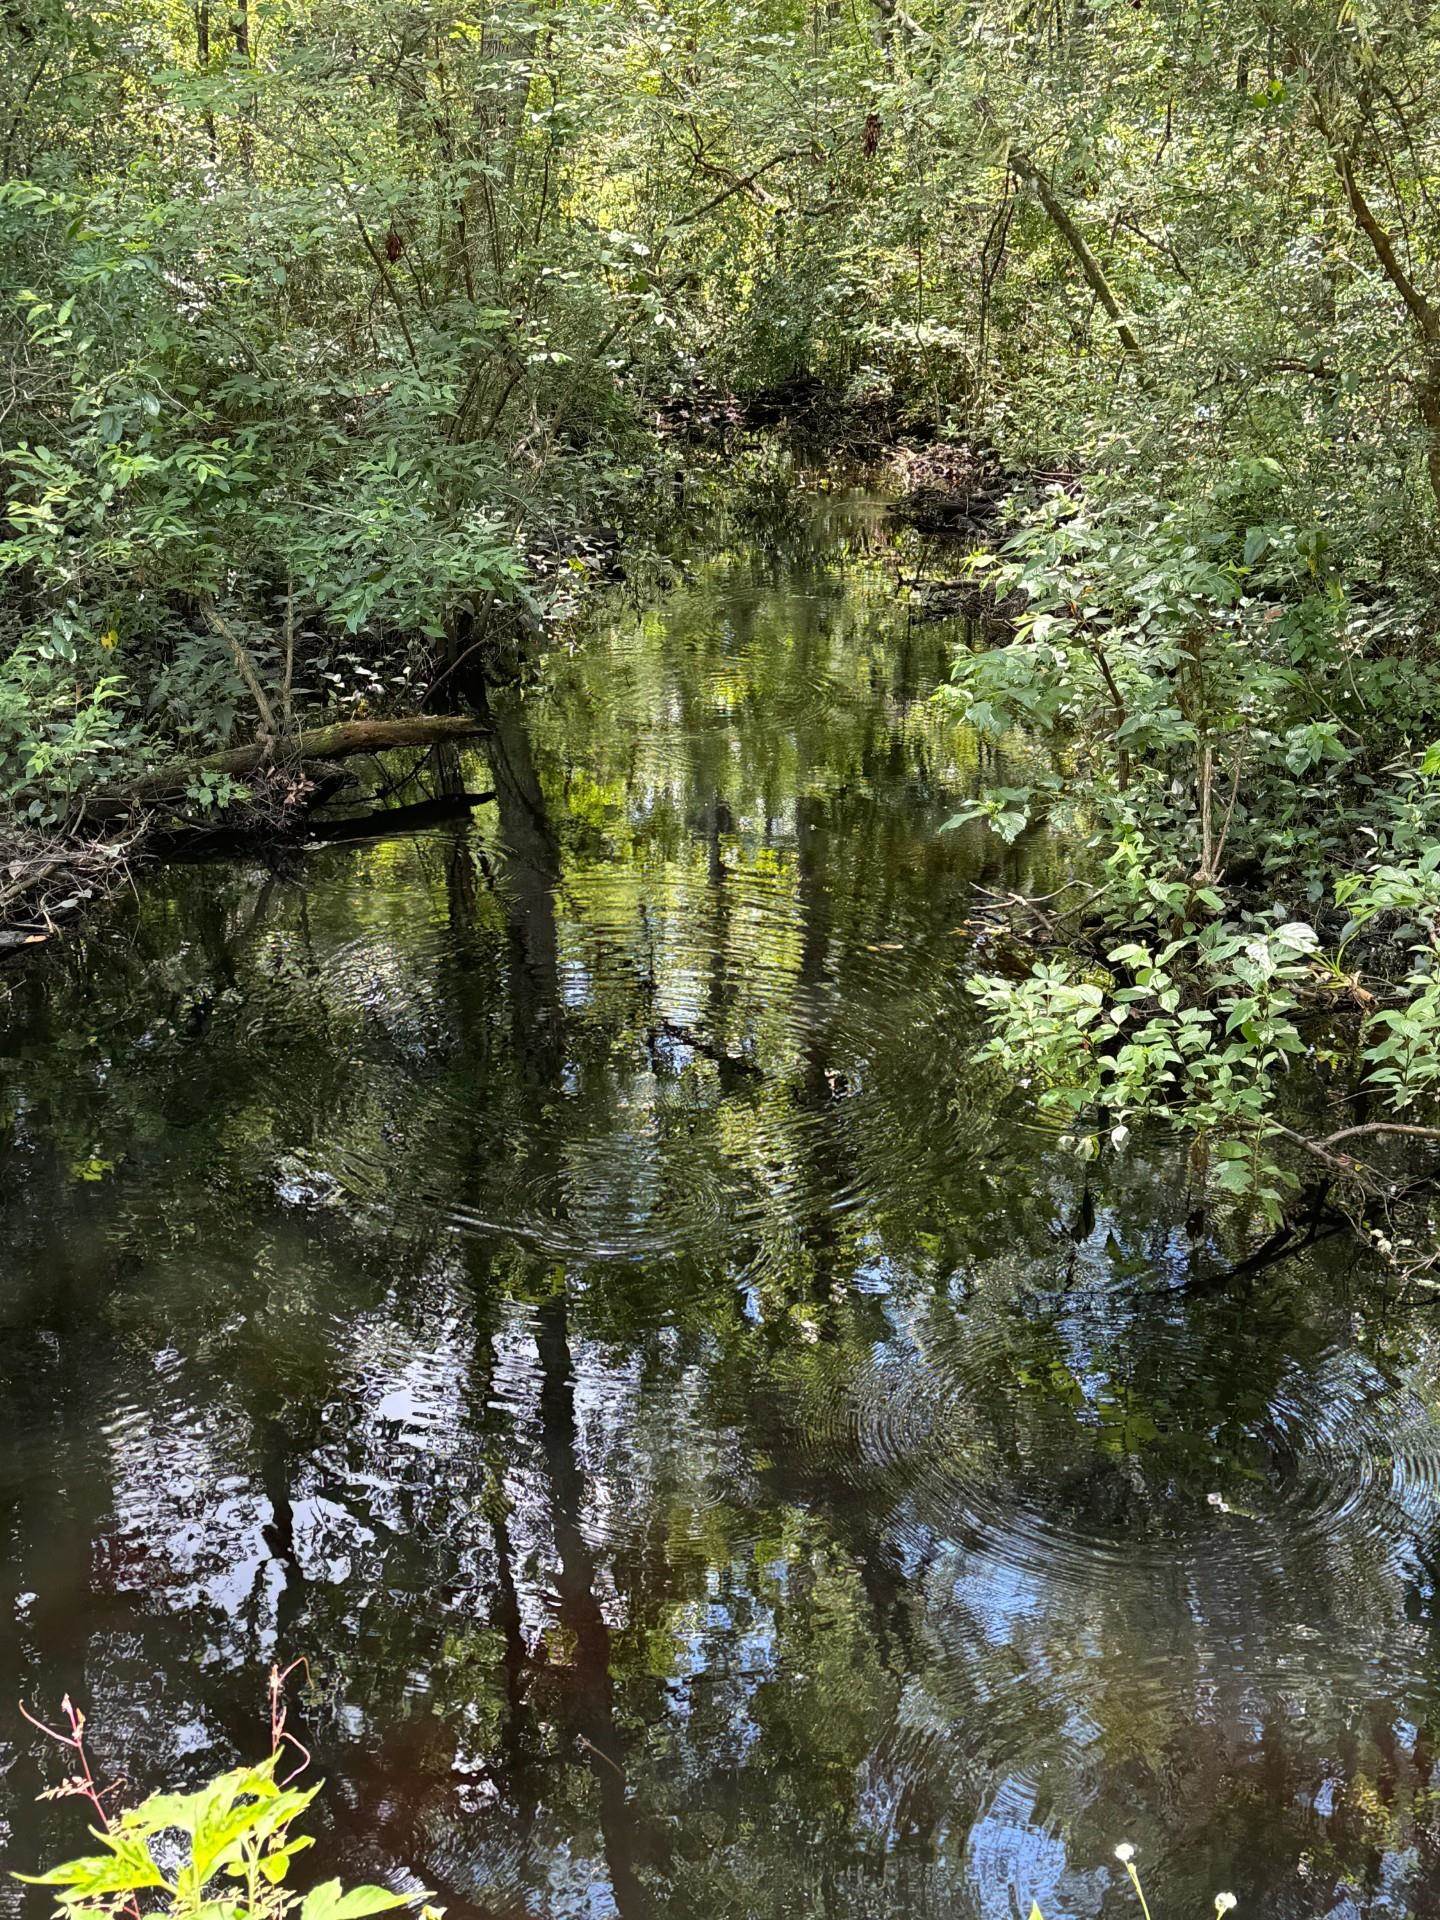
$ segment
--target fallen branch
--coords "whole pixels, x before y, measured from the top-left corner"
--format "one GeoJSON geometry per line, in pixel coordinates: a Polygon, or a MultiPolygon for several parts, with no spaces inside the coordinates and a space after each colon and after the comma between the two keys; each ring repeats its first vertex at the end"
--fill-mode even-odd
{"type": "MultiPolygon", "coordinates": [[[[1022,915],[1029,915],[1038,931],[1047,942],[1058,942],[1062,937],[1060,924],[1081,914],[1107,890],[1104,884],[1085,889],[1083,882],[1071,879],[1047,895],[1028,895],[1017,892],[992,889],[977,885],[973,891],[981,897],[975,911],[994,920],[1016,920],[1022,915]],[[1068,891],[1082,888],[1082,897],[1069,907],[1057,907],[1052,904],[1068,891]]],[[[1021,938],[1021,929],[1017,926],[1012,929],[1021,938]]]]}
{"type": "Polygon", "coordinates": [[[256,672],[253,659],[248,649],[221,615],[212,600],[206,599],[201,604],[202,615],[213,631],[224,640],[230,651],[237,669],[255,703],[263,732],[273,738],[277,731],[273,710],[256,672]]]}
{"type": "MultiPolygon", "coordinates": [[[[278,744],[262,741],[154,771],[125,790],[86,797],[86,818],[132,816],[118,833],[104,840],[74,833],[57,846],[15,845],[0,854],[0,960],[21,949],[43,944],[57,929],[58,923],[103,900],[125,884],[137,859],[157,851],[176,852],[175,819],[163,803],[180,799],[202,774],[240,776],[263,769],[297,770],[309,762],[319,784],[293,781],[294,797],[311,806],[326,790],[321,763],[348,757],[470,739],[488,730],[481,721],[462,715],[421,715],[408,718],[340,722],[293,734],[278,744]]],[[[311,828],[309,837],[343,839],[416,829],[483,803],[487,795],[467,794],[311,828]]]]}
{"type": "Polygon", "coordinates": [[[1315,1139],[1276,1122],[1275,1131],[1341,1176],[1365,1190],[1381,1191],[1383,1184],[1381,1177],[1371,1168],[1347,1153],[1336,1151],[1340,1143],[1364,1136],[1393,1135],[1440,1141],[1440,1129],[1408,1123],[1370,1122],[1342,1129],[1321,1139],[1315,1139]]]}
{"type": "Polygon", "coordinates": [[[493,800],[494,794],[488,791],[437,797],[407,805],[377,808],[344,818],[312,820],[304,812],[315,801],[308,795],[294,822],[256,822],[243,818],[235,824],[221,819],[162,828],[155,838],[155,850],[169,860],[200,862],[233,855],[249,845],[306,845],[365,841],[422,831],[467,817],[471,811],[493,800]]]}
{"type": "Polygon", "coordinates": [[[1089,286],[1115,327],[1117,337],[1127,352],[1138,357],[1141,353],[1141,346],[1104,271],[1081,231],[1060,200],[1050,179],[1028,153],[1017,147],[1011,147],[1008,163],[1015,174],[1033,188],[1046,213],[1071,250],[1089,286]]]}
{"type": "Polygon", "coordinates": [[[1219,1290],[1237,1280],[1254,1278],[1296,1254],[1348,1230],[1353,1225],[1342,1216],[1325,1214],[1317,1207],[1306,1222],[1285,1219],[1253,1253],[1230,1266],[1200,1276],[1183,1284],[1181,1291],[1189,1297],[1219,1290]]]}
{"type": "Polygon", "coordinates": [[[302,731],[279,743],[261,741],[214,753],[192,762],[168,765],[138,779],[125,789],[99,793],[88,802],[90,812],[111,812],[182,795],[204,775],[239,778],[270,764],[291,766],[308,761],[331,760],[473,738],[488,730],[482,722],[465,715],[422,715],[407,718],[343,721],[302,731]]]}

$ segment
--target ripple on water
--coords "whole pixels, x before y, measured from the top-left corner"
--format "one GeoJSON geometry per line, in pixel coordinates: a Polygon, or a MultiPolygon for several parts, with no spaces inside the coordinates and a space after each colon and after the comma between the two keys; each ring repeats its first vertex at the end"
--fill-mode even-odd
{"type": "Polygon", "coordinates": [[[1022,1889],[1047,1913],[1057,1911],[1056,1895],[1063,1881],[1065,1891],[1063,1912],[1074,1917],[1097,1910],[1104,1876],[1091,1876],[1089,1886],[1076,1884],[1076,1877],[1067,1873],[1068,1849],[1057,1821],[1042,1812],[1036,1782],[1023,1775],[1005,1776],[990,1792],[971,1826],[967,1848],[967,1873],[983,1915],[1014,1913],[1016,1891],[1022,1889]]]}
{"type": "Polygon", "coordinates": [[[1232,1384],[1243,1405],[1209,1419],[1172,1384],[1219,1362],[1205,1334],[1167,1294],[1125,1282],[997,1307],[980,1296],[948,1313],[939,1306],[852,1365],[842,1356],[795,1399],[784,1429],[815,1485],[843,1480],[879,1546],[869,1553],[901,1578],[924,1639],[903,1649],[905,1679],[891,1723],[868,1757],[863,1786],[869,1821],[896,1847],[950,1819],[967,1839],[966,1882],[979,1913],[1097,1912],[1105,1900],[1108,1846],[1132,1833],[1124,1781],[1145,1780],[1150,1863],[1188,1888],[1196,1860],[1167,1850],[1166,1832],[1214,1821],[1218,1775],[1242,1794],[1273,1793],[1274,1780],[1244,1782],[1283,1749],[1294,1772],[1287,1828],[1321,1842],[1330,1821],[1324,1783],[1361,1701],[1422,1696],[1428,1686],[1427,1634],[1397,1635],[1377,1570],[1432,1581],[1418,1558],[1440,1523],[1440,1436],[1427,1400],[1341,1339],[1290,1355],[1257,1335],[1232,1384]],[[1076,1809],[1108,1805],[1110,1830],[1094,1870],[1074,1853],[1076,1809]],[[1129,1394],[1131,1430],[1118,1433],[1106,1405],[1129,1394]],[[1145,1418],[1169,1393],[1181,1412],[1165,1425],[1145,1418]]]}
{"type": "Polygon", "coordinates": [[[476,967],[466,933],[441,920],[381,914],[382,929],[343,941],[317,959],[303,1005],[283,985],[255,995],[244,1016],[254,1057],[268,1064],[277,1114],[296,1112],[297,1048],[317,1018],[348,1053],[350,1091],[335,1102],[336,1125],[306,1153],[304,1180],[287,1161],[275,1176],[280,1197],[313,1206],[333,1188],[404,1219],[480,1236],[505,1236],[568,1260],[671,1258],[701,1250],[753,1277],[776,1258],[775,1224],[913,1203],[918,1130],[933,1161],[959,1136],[956,1115],[904,1063],[930,1057],[965,1005],[950,934],[921,923],[906,937],[806,948],[805,915],[791,876],[768,865],[735,865],[722,913],[687,868],[638,890],[630,871],[597,866],[566,879],[554,952],[556,999],[529,996],[528,962],[498,933],[486,950],[493,965],[476,967]]]}
{"type": "MultiPolygon", "coordinates": [[[[1095,1914],[1116,1904],[1111,1846],[1132,1833],[1164,1864],[1196,1816],[1325,1841],[1342,1868],[1402,1834],[1394,1753],[1426,1747],[1409,1772],[1427,1794],[1439,1454],[1430,1408],[1358,1349],[1317,1288],[1254,1328],[1255,1299],[1181,1298],[1163,1256],[1138,1276],[1102,1247],[1053,1246],[1047,1197],[1070,1179],[1038,1139],[1024,1176],[1004,1180],[1007,1120],[952,1072],[971,1035],[962,973],[965,866],[1009,857],[932,829],[971,773],[901,725],[905,676],[873,602],[788,595],[795,634],[769,631],[771,580],[686,604],[551,666],[511,774],[533,770],[550,819],[480,814],[465,832],[307,856],[304,889],[207,876],[203,920],[175,881],[174,938],[89,979],[55,1024],[105,1036],[95,1062],[47,1055],[26,1125],[56,1152],[57,1179],[30,1183],[35,1215],[65,1194],[59,1287],[39,1258],[44,1330],[77,1384],[24,1412],[7,1479],[43,1493],[19,1514],[17,1618],[64,1680],[124,1658],[215,1705],[217,1747],[241,1724],[208,1693],[221,1666],[248,1686],[284,1621],[343,1697],[329,1722],[356,1847],[501,1914],[613,1911],[596,1782],[685,1854],[710,1913],[708,1871],[842,1915],[1095,1914]],[[624,1768],[580,1744],[577,1710],[613,1714],[624,1768]],[[116,1161],[104,1182],[66,1180],[73,1152],[116,1161]],[[52,1599],[91,1582],[63,1647],[52,1599]],[[1371,1728],[1389,1774],[1341,1751],[1371,1728]],[[141,1153],[111,1153],[139,1115],[141,1153]]],[[[1099,1167],[1148,1222],[1180,1211],[1130,1159],[1099,1167]]],[[[1197,1866],[1176,1868],[1192,1911],[1197,1866]]]]}
{"type": "Polygon", "coordinates": [[[1140,1303],[1152,1319],[1152,1359],[1117,1375],[1117,1356],[1145,1354],[1147,1333],[1131,1288],[1111,1288],[1060,1303],[1077,1338],[1062,1365],[1063,1342],[1035,1345],[1031,1319],[976,1307],[933,1318],[913,1339],[873,1349],[851,1373],[839,1368],[808,1391],[795,1418],[795,1443],[823,1472],[838,1473],[890,1514],[894,1536],[913,1561],[956,1543],[996,1572],[1021,1578],[1020,1593],[1077,1594],[1110,1586],[1172,1590],[1189,1576],[1240,1597],[1264,1579],[1281,1591],[1316,1574],[1326,1553],[1350,1563],[1413,1565],[1440,1520],[1440,1431],[1426,1402],[1346,1345],[1275,1365],[1252,1409],[1206,1416],[1168,1388],[1164,1369],[1187,1381],[1204,1362],[1203,1332],[1179,1318],[1162,1294],[1140,1303]]]}

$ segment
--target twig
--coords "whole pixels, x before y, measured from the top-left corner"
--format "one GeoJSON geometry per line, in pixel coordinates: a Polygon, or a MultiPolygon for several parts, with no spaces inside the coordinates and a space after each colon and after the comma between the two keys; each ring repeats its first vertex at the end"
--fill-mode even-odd
{"type": "Polygon", "coordinates": [[[1342,1142],[1365,1136],[1394,1135],[1440,1141],[1440,1129],[1404,1123],[1372,1122],[1342,1129],[1318,1141],[1280,1123],[1274,1123],[1276,1132],[1340,1175],[1373,1192],[1378,1191],[1383,1179],[1374,1169],[1345,1153],[1334,1151],[1342,1142]]]}
{"type": "Polygon", "coordinates": [[[311,1764],[312,1754],[286,1726],[288,1707],[285,1695],[285,1685],[297,1668],[304,1667],[307,1683],[311,1677],[308,1659],[301,1655],[282,1670],[276,1665],[272,1665],[268,1683],[271,1731],[271,1759],[277,1759],[283,1745],[291,1745],[301,1756],[301,1763],[279,1784],[287,1785],[311,1764]]]}
{"type": "Polygon", "coordinates": [[[1200,806],[1202,847],[1200,868],[1196,878],[1197,884],[1207,886],[1212,885],[1215,875],[1212,859],[1212,816],[1213,748],[1207,740],[1201,748],[1200,785],[1200,806]]]}
{"type": "Polygon", "coordinates": [[[1230,794],[1228,799],[1226,813],[1214,855],[1214,878],[1218,879],[1221,871],[1224,851],[1231,825],[1237,798],[1243,760],[1243,755],[1237,749],[1230,794]]]}
{"type": "Polygon", "coordinates": [[[284,666],[281,691],[282,713],[287,730],[293,731],[295,726],[292,694],[295,628],[294,623],[294,592],[293,575],[287,579],[284,642],[284,666]]]}
{"type": "Polygon", "coordinates": [[[676,222],[676,226],[686,226],[700,219],[734,195],[751,189],[762,176],[786,160],[795,157],[795,149],[788,149],[774,155],[749,175],[735,181],[702,205],[676,222]]]}
{"type": "Polygon", "coordinates": [[[263,731],[273,741],[278,732],[272,708],[256,673],[252,656],[219,612],[212,601],[207,598],[201,601],[202,614],[207,623],[227,644],[240,674],[251,694],[260,717],[263,731]]]}
{"type": "Polygon", "coordinates": [[[1320,1143],[1323,1147],[1332,1147],[1342,1141],[1365,1135],[1386,1134],[1440,1140],[1440,1128],[1408,1123],[1370,1122],[1346,1128],[1324,1138],[1320,1143]]]}
{"type": "MultiPolygon", "coordinates": [[[[287,756],[292,763],[378,753],[402,747],[427,747],[443,741],[468,739],[488,731],[487,724],[464,715],[422,714],[406,718],[341,721],[302,730],[288,743],[287,756]]],[[[161,767],[140,777],[130,786],[92,795],[92,806],[107,810],[132,809],[143,800],[160,800],[185,793],[187,786],[204,774],[239,778],[258,770],[271,758],[271,741],[222,750],[194,761],[161,767]]]]}
{"type": "Polygon", "coordinates": [[[611,1756],[605,1753],[583,1733],[579,1733],[576,1737],[578,1744],[608,1766],[623,1780],[625,1776],[623,1770],[611,1756]]]}
{"type": "Polygon", "coordinates": [[[414,340],[406,316],[403,302],[384,257],[374,245],[361,215],[356,210],[354,217],[364,245],[379,273],[382,282],[391,299],[412,366],[419,373],[419,362],[414,340]]]}
{"type": "MultiPolygon", "coordinates": [[[[74,1706],[67,1692],[60,1703],[71,1728],[68,1734],[51,1727],[29,1711],[22,1701],[18,1703],[19,1711],[26,1722],[57,1744],[72,1750],[79,1771],[59,1788],[42,1793],[41,1798],[50,1798],[67,1793],[76,1794],[86,1799],[94,1810],[103,1832],[111,1832],[112,1823],[104,1802],[104,1794],[112,1791],[119,1781],[104,1789],[97,1787],[84,1742],[85,1714],[74,1706]]],[[[133,1892],[122,1910],[134,1920],[141,1920],[138,1898],[133,1892]]]]}

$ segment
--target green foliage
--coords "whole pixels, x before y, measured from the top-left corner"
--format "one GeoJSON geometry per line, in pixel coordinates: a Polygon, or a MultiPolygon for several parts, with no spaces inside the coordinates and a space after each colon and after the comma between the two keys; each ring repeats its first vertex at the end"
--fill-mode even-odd
{"type": "MultiPolygon", "coordinates": [[[[989,443],[1012,472],[1058,466],[1066,477],[1019,489],[1002,550],[974,559],[1016,620],[961,652],[949,694],[960,717],[997,748],[1023,732],[1043,768],[1010,775],[959,812],[1012,842],[1045,824],[1072,837],[1095,892],[1050,930],[1066,953],[1023,982],[986,982],[985,1006],[1082,1142],[1162,1116],[1208,1138],[1221,1186],[1248,1184],[1272,1213],[1286,1191],[1271,1150],[1292,1065],[1360,1067],[1386,1103],[1416,1113],[1433,1092],[1435,883],[1425,859],[1440,714],[1433,577],[1440,496],[1440,247],[1430,198],[1440,159],[1440,37],[1428,12],[1271,0],[1260,10],[1115,3],[822,8],[790,0],[402,4],[240,0],[224,19],[136,0],[85,11],[18,0],[15,59],[0,80],[0,342],[16,374],[6,406],[0,613],[0,800],[41,824],[77,817],[97,785],[328,709],[408,703],[505,631],[557,628],[590,573],[569,564],[587,544],[655,522],[679,464],[661,429],[715,387],[756,398],[817,388],[931,435],[989,443]],[[1342,1039],[1306,1024],[1345,1003],[1342,1039]],[[1294,927],[1314,928],[1314,953],[1285,947],[1294,927]]],[[[196,772],[191,804],[223,807],[232,792],[196,772]]]]}
{"type": "Polygon", "coordinates": [[[1296,1184],[1282,1160],[1288,1076],[1361,1073],[1388,1110],[1416,1115],[1439,1090],[1440,999],[1433,982],[1440,894],[1435,758],[1413,750],[1438,725],[1434,674],[1423,653],[1424,606],[1415,594],[1360,598],[1332,570],[1322,531],[1289,521],[1240,517],[1265,508],[1275,478],[1266,467],[1235,460],[1208,489],[1163,512],[1103,480],[1082,498],[1057,488],[1026,510],[999,550],[973,555],[970,571],[993,582],[998,603],[1020,607],[1009,633],[984,635],[958,656],[945,700],[998,749],[1020,736],[1045,750],[1051,771],[984,792],[964,813],[989,819],[1004,840],[1043,816],[1075,844],[1095,884],[1045,932],[1060,951],[1022,978],[991,976],[976,983],[995,1035],[990,1051],[1036,1084],[1040,1105],[1087,1154],[1156,1122],[1199,1140],[1215,1188],[1252,1199],[1275,1221],[1296,1184]]]}
{"type": "Polygon", "coordinates": [[[124,705],[122,679],[101,671],[89,682],[77,679],[61,648],[21,644],[0,666],[0,800],[39,824],[50,824],[60,817],[83,786],[120,764],[137,737],[124,705]]]}
{"type": "MultiPolygon", "coordinates": [[[[566,606],[555,558],[600,522],[643,519],[668,466],[652,435],[657,406],[728,381],[747,394],[810,381],[943,433],[988,435],[1012,461],[1084,459],[1094,519],[1050,518],[1029,563],[1131,602],[1113,642],[1131,756],[1228,719],[1297,778],[1353,758],[1355,716],[1308,694],[1308,637],[1335,637],[1337,580],[1419,577],[1433,519],[1440,392],[1434,223],[1420,217],[1440,149],[1433,22],[1276,0],[1259,14],[1168,4],[820,9],[788,0],[657,10],[645,0],[352,5],[341,18],[310,0],[241,1],[222,19],[139,0],[80,10],[17,0],[14,59],[0,80],[6,163],[0,193],[0,339],[17,376],[5,416],[4,652],[72,643],[81,706],[104,676],[136,739],[222,744],[250,714],[242,677],[196,616],[212,600],[273,649],[288,604],[309,666],[341,635],[358,641],[370,665],[405,654],[404,699],[479,623],[566,606]],[[1203,676],[1177,659],[1213,617],[1203,676]],[[1279,632],[1263,627],[1279,581],[1287,601],[1279,632]]],[[[975,671],[980,717],[1076,715],[1098,662],[1100,602],[1062,603],[1058,578],[1010,662],[975,671]]],[[[1409,698],[1414,653],[1386,645],[1381,658],[1353,648],[1351,698],[1409,698]]],[[[26,779],[52,812],[71,791],[40,764],[26,779]]],[[[111,749],[74,740],[74,769],[111,749]]]]}
{"type": "Polygon", "coordinates": [[[44,820],[63,816],[81,789],[129,765],[226,744],[255,714],[244,670],[202,614],[213,603],[245,637],[259,679],[277,689],[283,628],[294,622],[303,706],[335,705],[327,657],[352,641],[391,701],[410,702],[477,630],[570,608],[575,582],[555,562],[663,475],[632,394],[617,377],[631,320],[660,342],[644,242],[568,210],[602,160],[594,139],[616,106],[605,71],[573,113],[557,104],[592,58],[597,22],[582,10],[543,45],[531,10],[442,7],[424,28],[385,0],[334,19],[301,0],[215,19],[130,1],[81,18],[38,4],[20,6],[20,57],[0,88],[11,144],[0,199],[0,339],[17,374],[4,439],[5,517],[0,546],[0,775],[10,799],[44,820]]]}
{"type": "Polygon", "coordinates": [[[1278,1220],[1293,1182],[1265,1152],[1280,1079],[1306,1048],[1295,1020],[1317,940],[1312,927],[1299,922],[1261,931],[1217,922],[1153,948],[1126,942],[1108,952],[1109,971],[1085,970],[1074,959],[1041,960],[1021,981],[981,976],[971,985],[996,1030],[985,1052],[1033,1082],[1040,1109],[1065,1127],[1065,1142],[1090,1158],[1106,1143],[1121,1149],[1138,1126],[1158,1121],[1213,1141],[1218,1189],[1254,1197],[1268,1216],[1278,1220]]]}
{"type": "Polygon", "coordinates": [[[424,1903],[424,1893],[398,1894],[374,1885],[345,1890],[333,1879],[302,1895],[287,1886],[292,1862],[314,1842],[293,1828],[321,1788],[298,1788],[277,1780],[278,1754],[257,1766],[229,1771],[192,1793],[159,1792],[92,1832],[101,1850],[63,1863],[41,1874],[15,1878],[54,1891],[59,1916],[135,1913],[137,1897],[146,1909],[186,1920],[278,1920],[293,1914],[300,1920],[353,1920],[424,1903]]]}
{"type": "Polygon", "coordinates": [[[1011,640],[959,656],[949,694],[968,723],[999,742],[1014,728],[1046,734],[1089,785],[1088,806],[1107,821],[1111,843],[1136,835],[1209,868],[1194,792],[1209,754],[1214,843],[1225,828],[1245,835],[1246,821],[1294,791],[1295,776],[1344,768],[1355,758],[1356,673],[1350,610],[1338,586],[1315,581],[1301,555],[1305,537],[1292,529],[1274,533],[1262,562],[1247,530],[1215,527],[1202,502],[1160,515],[1127,497],[1083,506],[1057,491],[1028,516],[998,554],[975,554],[971,571],[992,575],[999,593],[1024,599],[1011,640]]]}

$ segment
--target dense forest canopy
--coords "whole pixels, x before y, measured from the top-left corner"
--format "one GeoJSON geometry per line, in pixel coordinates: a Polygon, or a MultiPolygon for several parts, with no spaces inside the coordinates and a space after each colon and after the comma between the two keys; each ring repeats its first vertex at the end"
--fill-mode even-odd
{"type": "Polygon", "coordinates": [[[1320,5],[798,6],[259,4],[69,6],[16,0],[5,6],[4,195],[9,785],[47,781],[149,725],[222,732],[246,693],[196,609],[207,601],[278,633],[285,596],[316,639],[441,636],[491,602],[525,597],[564,533],[654,476],[653,411],[698,380],[752,394],[805,378],[850,398],[881,396],[947,434],[989,436],[1013,463],[1078,465],[1165,503],[1210,494],[1217,514],[1270,527],[1313,572],[1336,562],[1388,580],[1428,543],[1440,467],[1440,287],[1434,282],[1435,52],[1429,10],[1320,5]],[[31,774],[18,703],[73,702],[77,674],[85,699],[31,774]]]}
{"type": "MultiPolygon", "coordinates": [[[[456,4],[5,0],[0,223],[7,387],[0,785],[16,817],[63,826],[158,762],[188,761],[195,804],[224,803],[234,785],[204,754],[330,714],[415,708],[477,645],[565,618],[611,545],[674,510],[687,462],[676,428],[718,394],[753,405],[801,393],[920,440],[959,444],[1017,483],[1008,542],[976,560],[996,624],[960,651],[951,698],[979,736],[1044,742],[1044,765],[974,803],[1004,836],[1063,822],[1095,868],[1088,937],[1027,974],[980,983],[1001,1035],[1086,1152],[1160,1111],[1221,1143],[1220,1179],[1279,1217],[1294,1180],[1257,1156],[1287,1067],[1360,1063],[1395,1113],[1417,1107],[1440,1077],[1431,742],[1440,731],[1440,676],[1430,639],[1440,471],[1439,91],[1432,10],[1281,0],[1246,9],[1178,0],[835,4],[456,4]],[[1304,1005],[1355,1016],[1336,1038],[1303,1026],[1304,1005]]],[[[1326,1177],[1351,1166],[1305,1133],[1326,1177]]]]}

